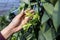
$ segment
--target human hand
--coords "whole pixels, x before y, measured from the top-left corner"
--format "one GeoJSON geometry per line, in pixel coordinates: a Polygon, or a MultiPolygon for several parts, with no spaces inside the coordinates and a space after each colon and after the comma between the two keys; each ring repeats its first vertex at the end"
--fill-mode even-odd
{"type": "MultiPolygon", "coordinates": [[[[11,34],[12,36],[12,33],[14,33],[22,29],[22,26],[28,22],[30,18],[31,17],[27,17],[26,18],[25,13],[27,10],[23,11],[25,10],[22,10],[20,14],[17,15],[7,27],[1,31],[1,33],[4,37],[5,38],[7,39],[11,34]]],[[[30,10],[29,8],[28,12],[29,10],[32,14],[34,11],[35,10],[30,10]]]]}

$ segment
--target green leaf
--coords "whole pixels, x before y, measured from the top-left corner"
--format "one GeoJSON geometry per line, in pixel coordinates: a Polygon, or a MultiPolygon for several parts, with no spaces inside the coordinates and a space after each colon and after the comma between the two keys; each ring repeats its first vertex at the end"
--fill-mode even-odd
{"type": "Polygon", "coordinates": [[[30,0],[20,0],[20,1],[25,3],[28,4],[30,3],[30,0]]]}
{"type": "Polygon", "coordinates": [[[14,36],[10,39],[13,40],[17,40],[17,38],[18,37],[14,36]]]}
{"type": "Polygon", "coordinates": [[[47,29],[47,32],[43,33],[43,34],[46,39],[47,40],[53,40],[51,29],[51,27],[48,31],[47,29]]]}
{"type": "Polygon", "coordinates": [[[47,2],[45,0],[41,0],[41,2],[47,2]]]}
{"type": "Polygon", "coordinates": [[[52,15],[53,14],[53,10],[54,8],[52,4],[48,3],[43,3],[44,8],[49,15],[52,15]]]}
{"type": "Polygon", "coordinates": [[[40,37],[39,39],[41,39],[41,40],[53,40],[55,36],[55,32],[54,32],[55,30],[52,28],[49,27],[48,24],[45,23],[40,27],[40,30],[41,32],[39,32],[39,37],[40,37]],[[42,34],[41,33],[42,33],[42,34]]]}
{"type": "Polygon", "coordinates": [[[23,30],[27,31],[32,24],[31,23],[27,23],[27,24],[23,26],[23,30]]]}
{"type": "Polygon", "coordinates": [[[46,40],[42,32],[40,30],[39,33],[38,40],[46,40]]]}
{"type": "Polygon", "coordinates": [[[45,23],[49,18],[47,14],[45,13],[47,12],[45,12],[42,18],[41,24],[45,23]]]}
{"type": "Polygon", "coordinates": [[[52,16],[54,26],[57,32],[57,30],[60,24],[60,4],[58,0],[54,8],[53,18],[52,16]]]}
{"type": "Polygon", "coordinates": [[[46,25],[46,23],[44,23],[40,28],[41,31],[44,32],[47,30],[46,25]],[[45,29],[46,29],[46,30],[45,31],[45,29]]]}
{"type": "Polygon", "coordinates": [[[26,4],[21,2],[19,8],[18,7],[19,13],[24,7],[25,5],[26,4]]]}
{"type": "Polygon", "coordinates": [[[38,2],[35,2],[31,3],[31,5],[36,5],[37,3],[38,2]]]}
{"type": "Polygon", "coordinates": [[[32,38],[33,34],[29,34],[26,38],[28,40],[30,40],[32,38]]]}
{"type": "Polygon", "coordinates": [[[56,4],[57,0],[50,0],[50,1],[54,6],[56,4]]]}
{"type": "Polygon", "coordinates": [[[50,27],[49,26],[46,22],[43,24],[42,25],[40,28],[40,29],[43,33],[47,31],[47,29],[48,31],[50,27]]]}

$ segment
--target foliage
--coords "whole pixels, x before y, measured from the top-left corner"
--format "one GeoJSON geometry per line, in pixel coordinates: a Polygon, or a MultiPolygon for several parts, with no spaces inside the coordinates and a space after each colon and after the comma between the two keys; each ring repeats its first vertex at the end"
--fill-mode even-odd
{"type": "MultiPolygon", "coordinates": [[[[60,26],[60,17],[59,19],[60,15],[60,0],[21,0],[21,4],[19,8],[19,13],[22,9],[27,10],[25,9],[30,8],[34,10],[35,12],[35,14],[34,14],[32,19],[25,25],[24,25],[22,30],[12,35],[9,39],[10,40],[55,40],[58,38],[56,37],[60,35],[60,28],[59,30],[60,26]]],[[[8,25],[8,23],[10,23],[11,20],[9,18],[13,19],[14,17],[13,18],[10,12],[11,17],[10,15],[8,19],[10,20],[10,21],[6,20],[4,16],[0,17],[0,25],[1,29],[0,29],[1,31],[2,27],[8,25]]],[[[27,13],[28,16],[31,16],[31,14],[27,13]]],[[[7,16],[6,15],[6,17],[7,17],[7,16]]]]}

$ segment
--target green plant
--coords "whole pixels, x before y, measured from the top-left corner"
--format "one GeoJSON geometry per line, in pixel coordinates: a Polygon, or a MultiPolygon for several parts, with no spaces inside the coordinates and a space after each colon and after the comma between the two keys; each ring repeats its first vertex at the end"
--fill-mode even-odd
{"type": "MultiPolygon", "coordinates": [[[[35,14],[32,16],[32,20],[30,20],[26,25],[25,24],[22,30],[12,35],[11,38],[9,38],[9,40],[56,40],[58,35],[59,36],[60,35],[60,29],[59,28],[60,28],[60,18],[59,18],[60,17],[60,0],[21,0],[21,4],[19,8],[19,13],[23,8],[24,10],[28,8],[30,8],[33,9],[35,11],[35,14]]],[[[31,16],[31,14],[28,13],[28,15],[27,16],[31,16]]],[[[3,24],[0,22],[0,24],[3,24]]],[[[3,20],[5,22],[5,20],[3,20]]],[[[5,24],[4,24],[5,25],[5,24]]],[[[6,25],[7,25],[7,24],[6,25]]],[[[2,26],[2,25],[1,26],[2,26]]]]}

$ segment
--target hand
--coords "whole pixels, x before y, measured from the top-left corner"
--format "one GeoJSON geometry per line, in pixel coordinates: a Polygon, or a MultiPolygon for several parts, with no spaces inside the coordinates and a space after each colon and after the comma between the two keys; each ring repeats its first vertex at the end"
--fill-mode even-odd
{"type": "MultiPolygon", "coordinates": [[[[5,38],[6,39],[11,35],[16,32],[22,29],[23,24],[24,25],[29,21],[30,17],[25,17],[25,12],[27,11],[22,10],[21,13],[18,14],[7,27],[1,31],[1,33],[5,38]]],[[[32,13],[35,11],[33,10],[29,10],[31,9],[27,10],[30,11],[32,13]]]]}

